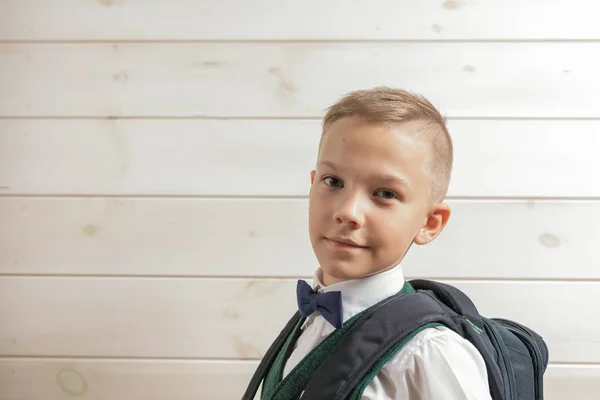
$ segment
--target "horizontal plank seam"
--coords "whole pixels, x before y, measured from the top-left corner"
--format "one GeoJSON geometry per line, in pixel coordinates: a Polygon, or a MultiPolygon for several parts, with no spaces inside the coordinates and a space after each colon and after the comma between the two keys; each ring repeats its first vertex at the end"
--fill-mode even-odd
{"type": "MultiPolygon", "coordinates": [[[[46,274],[0,273],[0,278],[37,279],[37,278],[52,279],[79,279],[83,278],[104,279],[118,279],[161,280],[228,280],[232,281],[249,280],[286,280],[295,281],[299,279],[311,279],[311,276],[285,276],[263,275],[249,275],[245,276],[239,275],[151,275],[139,275],[125,274],[121,275],[109,274],[46,274]]],[[[443,281],[451,283],[469,282],[470,283],[521,283],[525,284],[538,283],[587,283],[600,284],[600,278],[512,278],[496,278],[468,277],[464,278],[448,277],[416,277],[407,276],[406,279],[423,279],[443,281]]]]}
{"type": "MultiPolygon", "coordinates": [[[[211,115],[129,115],[123,116],[101,115],[27,115],[0,115],[0,121],[5,120],[213,120],[222,121],[226,120],[293,121],[321,121],[322,117],[317,115],[311,116],[286,116],[252,115],[225,116],[211,115]]],[[[559,117],[537,116],[456,116],[448,115],[446,120],[453,121],[600,121],[600,116],[580,117],[582,116],[559,117]]]]}
{"type": "MultiPolygon", "coordinates": [[[[234,362],[248,364],[256,363],[260,358],[245,359],[233,358],[216,358],[204,357],[200,358],[186,357],[134,357],[94,356],[77,356],[37,355],[26,355],[22,356],[16,355],[4,355],[0,354],[0,361],[7,360],[29,360],[33,361],[42,360],[65,361],[99,361],[103,360],[110,361],[151,361],[162,362],[166,361],[181,362],[197,362],[220,363],[232,363],[234,362]]],[[[596,362],[551,362],[548,366],[553,366],[566,367],[570,366],[577,367],[587,367],[600,368],[600,361],[596,362]]]]}
{"type": "Polygon", "coordinates": [[[538,39],[528,38],[495,38],[433,39],[372,38],[351,37],[345,38],[321,38],[317,39],[297,38],[283,38],[277,39],[257,38],[251,39],[240,37],[242,38],[212,39],[163,39],[157,38],[135,39],[116,39],[112,38],[90,39],[1,39],[0,44],[12,45],[19,44],[37,44],[41,45],[50,44],[100,44],[104,45],[117,44],[242,44],[368,44],[460,44],[480,43],[501,44],[538,44],[542,43],[555,44],[591,44],[600,43],[600,38],[566,38],[562,37],[538,39]]]}
{"type": "Polygon", "coordinates": [[[226,363],[255,364],[261,359],[216,358],[171,357],[130,357],[120,356],[116,357],[112,356],[76,356],[52,355],[48,356],[42,355],[0,355],[0,362],[5,361],[40,361],[44,360],[61,361],[127,361],[164,362],[172,362],[193,363],[197,362],[216,363],[226,363]]]}
{"type": "MultiPolygon", "coordinates": [[[[221,195],[175,194],[106,194],[99,193],[85,194],[58,193],[54,194],[43,193],[37,194],[32,194],[16,192],[14,193],[2,193],[2,190],[10,190],[11,186],[0,186],[0,199],[5,198],[61,198],[65,199],[70,198],[76,199],[85,198],[95,198],[144,199],[186,199],[209,200],[301,200],[308,200],[308,196],[302,195],[221,195]]],[[[600,201],[600,196],[447,196],[445,201],[483,202],[564,202],[596,202],[600,201]]]]}

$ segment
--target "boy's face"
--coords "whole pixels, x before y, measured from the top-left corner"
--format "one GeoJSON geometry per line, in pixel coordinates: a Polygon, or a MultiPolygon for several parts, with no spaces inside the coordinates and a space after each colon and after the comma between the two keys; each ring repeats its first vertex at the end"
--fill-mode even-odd
{"type": "Polygon", "coordinates": [[[427,143],[402,133],[419,127],[419,123],[406,123],[394,128],[370,124],[353,117],[339,119],[330,126],[321,143],[316,170],[311,172],[311,188],[309,198],[309,230],[311,243],[323,273],[323,284],[330,285],[340,281],[364,277],[395,267],[400,262],[411,243],[424,244],[430,242],[440,233],[447,221],[451,210],[444,204],[431,205],[429,199],[429,180],[425,172],[425,163],[430,149],[427,143]]]}

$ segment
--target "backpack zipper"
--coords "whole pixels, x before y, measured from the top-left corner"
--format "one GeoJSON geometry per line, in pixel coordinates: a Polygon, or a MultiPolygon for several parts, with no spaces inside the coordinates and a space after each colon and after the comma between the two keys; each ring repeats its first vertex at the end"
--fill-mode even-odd
{"type": "Polygon", "coordinates": [[[490,337],[494,340],[496,345],[494,347],[500,350],[505,368],[506,372],[505,381],[505,393],[508,395],[507,400],[517,400],[516,395],[513,390],[515,385],[514,378],[514,372],[508,358],[506,351],[504,342],[500,339],[495,327],[489,322],[488,322],[486,318],[482,318],[483,322],[488,328],[491,334],[490,337]]]}
{"type": "Polygon", "coordinates": [[[541,360],[541,351],[534,336],[529,333],[528,329],[522,325],[513,321],[499,318],[495,318],[494,320],[505,324],[510,331],[521,339],[528,348],[532,347],[532,359],[534,363],[534,369],[537,373],[535,378],[534,385],[536,395],[535,400],[543,400],[543,394],[541,391],[542,386],[541,371],[543,360],[541,360]]]}

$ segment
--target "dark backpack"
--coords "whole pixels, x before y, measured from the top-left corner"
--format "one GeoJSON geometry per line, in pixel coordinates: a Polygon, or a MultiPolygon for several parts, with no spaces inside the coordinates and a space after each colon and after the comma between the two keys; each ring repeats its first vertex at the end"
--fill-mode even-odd
{"type": "MultiPolygon", "coordinates": [[[[363,314],[342,336],[338,348],[352,351],[335,351],[320,365],[301,396],[301,400],[345,400],[375,366],[380,358],[411,333],[426,324],[439,323],[446,326],[473,344],[481,354],[486,364],[492,400],[543,400],[543,376],[548,363],[548,349],[544,341],[537,333],[526,327],[510,320],[495,318],[489,319],[481,316],[468,296],[453,286],[426,280],[414,280],[409,282],[416,292],[391,296],[366,310],[363,314]]],[[[297,313],[269,349],[255,373],[242,400],[251,400],[280,350],[299,318],[297,313]]]]}

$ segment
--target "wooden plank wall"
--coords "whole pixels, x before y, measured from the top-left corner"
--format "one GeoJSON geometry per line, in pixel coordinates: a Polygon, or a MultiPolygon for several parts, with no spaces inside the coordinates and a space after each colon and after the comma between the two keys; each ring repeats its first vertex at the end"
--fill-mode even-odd
{"type": "Polygon", "coordinates": [[[0,400],[141,399],[239,399],[254,367],[294,308],[294,279],[310,277],[316,265],[306,233],[308,174],[314,164],[323,109],[348,90],[384,84],[409,88],[425,94],[448,115],[457,159],[448,200],[455,212],[446,232],[430,246],[413,248],[405,261],[408,276],[434,278],[455,284],[472,296],[484,314],[518,319],[543,333],[552,353],[545,386],[547,400],[593,400],[600,391],[600,316],[600,91],[600,6],[594,0],[421,0],[417,1],[271,0],[89,0],[8,0],[0,2],[0,400]]]}

